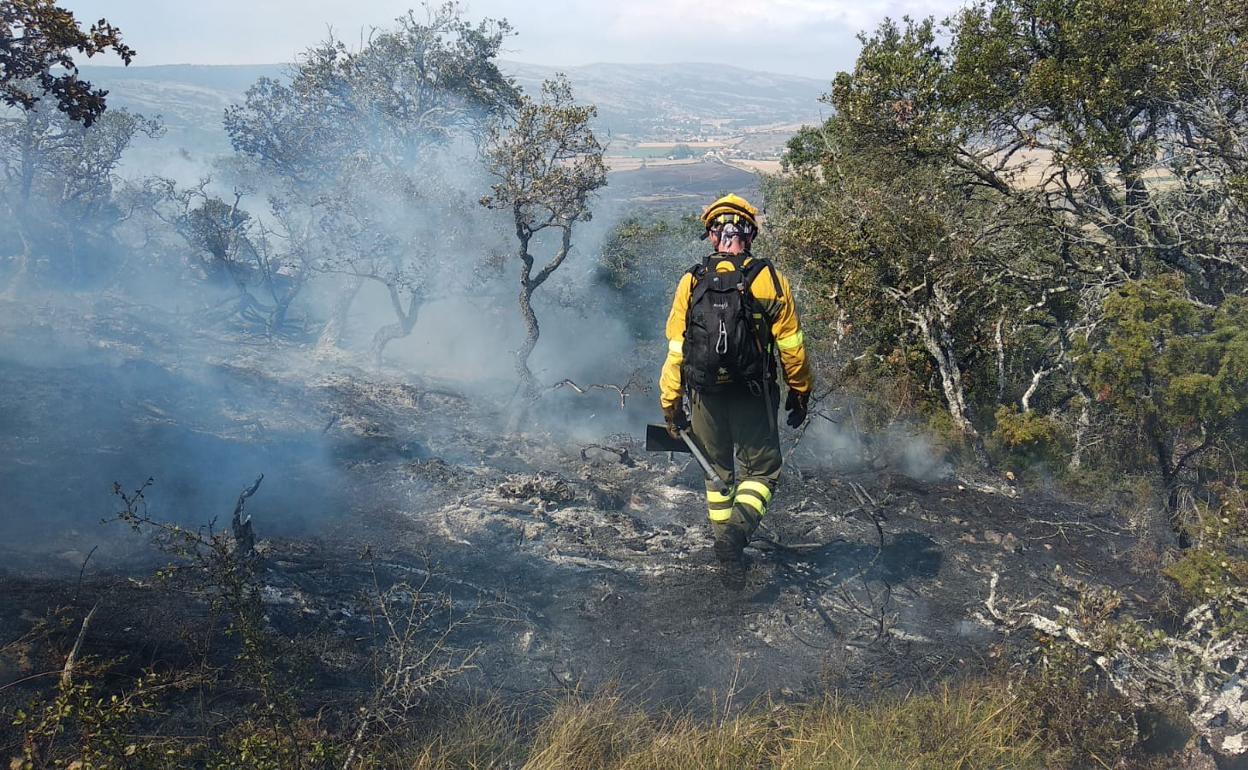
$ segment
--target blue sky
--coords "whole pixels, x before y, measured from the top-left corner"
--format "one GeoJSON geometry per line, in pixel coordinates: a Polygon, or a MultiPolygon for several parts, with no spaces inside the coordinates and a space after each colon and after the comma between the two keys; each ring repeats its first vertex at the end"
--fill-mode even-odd
{"type": "MultiPolygon", "coordinates": [[[[478,0],[462,3],[468,18],[508,18],[518,33],[508,41],[502,58],[531,63],[571,66],[595,62],[671,62],[694,61],[729,63],[750,69],[825,78],[851,66],[857,51],[856,32],[873,27],[886,16],[945,16],[962,5],[961,0],[723,0],[627,0],[611,3],[576,0],[478,0]]],[[[184,3],[176,0],[60,0],[85,24],[104,16],[123,30],[124,39],[140,52],[135,64],[201,63],[206,64],[272,63],[290,61],[332,29],[337,37],[352,43],[371,28],[387,26],[397,17],[418,4],[399,0],[218,0],[184,3]]],[[[90,63],[114,63],[98,57],[90,63]]]]}

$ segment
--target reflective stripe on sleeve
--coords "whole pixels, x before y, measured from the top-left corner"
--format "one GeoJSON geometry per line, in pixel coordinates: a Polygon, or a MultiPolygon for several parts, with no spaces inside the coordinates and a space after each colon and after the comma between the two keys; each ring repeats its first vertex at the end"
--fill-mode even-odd
{"type": "Polygon", "coordinates": [[[764,514],[772,496],[771,490],[765,483],[752,480],[745,480],[739,484],[735,498],[736,502],[753,508],[760,516],[764,514]]]}
{"type": "Polygon", "coordinates": [[[803,346],[804,342],[804,333],[800,330],[793,334],[776,340],[777,347],[781,350],[792,350],[803,346]]]}

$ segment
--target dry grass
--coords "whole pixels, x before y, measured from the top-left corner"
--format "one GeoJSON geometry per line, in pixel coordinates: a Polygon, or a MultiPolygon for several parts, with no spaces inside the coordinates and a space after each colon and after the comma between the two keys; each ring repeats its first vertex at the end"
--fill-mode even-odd
{"type": "Polygon", "coordinates": [[[653,717],[611,690],[591,697],[573,696],[555,705],[536,726],[524,731],[516,718],[497,711],[474,711],[435,738],[408,766],[424,770],[519,768],[523,770],[699,770],[704,768],[798,770],[821,768],[869,770],[968,770],[975,768],[1041,768],[1040,745],[1029,732],[1021,706],[998,687],[979,685],[859,705],[833,700],[801,705],[760,704],[736,714],[705,720],[673,715],[653,717]]]}

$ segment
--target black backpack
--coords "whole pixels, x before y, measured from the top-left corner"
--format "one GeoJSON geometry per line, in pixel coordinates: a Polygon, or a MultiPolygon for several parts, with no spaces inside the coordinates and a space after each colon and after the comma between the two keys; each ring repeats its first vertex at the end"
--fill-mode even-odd
{"type": "Polygon", "coordinates": [[[750,290],[753,281],[763,269],[770,269],[778,298],[781,290],[774,268],[768,260],[755,259],[743,269],[737,260],[718,255],[713,255],[689,270],[694,279],[687,315],[683,349],[682,380],[686,389],[705,391],[736,383],[748,384],[769,382],[775,378],[775,362],[772,354],[771,323],[750,290]],[[727,272],[718,272],[709,264],[728,260],[735,268],[727,272]]]}

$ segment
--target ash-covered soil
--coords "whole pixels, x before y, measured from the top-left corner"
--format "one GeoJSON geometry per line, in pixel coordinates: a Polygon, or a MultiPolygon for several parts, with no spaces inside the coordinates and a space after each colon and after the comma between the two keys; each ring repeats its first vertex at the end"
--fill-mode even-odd
{"type": "MultiPolygon", "coordinates": [[[[541,406],[521,436],[501,435],[501,404],[469,389],[399,371],[362,369],[346,357],[315,358],[304,345],[202,331],[148,309],[99,300],[96,305],[0,303],[0,476],[6,500],[0,621],[4,638],[17,638],[51,607],[89,592],[104,603],[86,643],[94,654],[137,652],[145,661],[180,649],[168,617],[191,610],[148,597],[142,577],[164,558],[122,527],[97,524],[118,508],[108,491],[114,479],[132,487],[152,475],[151,514],[189,524],[227,518],[238,492],[261,472],[266,480],[248,508],[264,547],[264,594],[275,627],[313,632],[346,658],[369,616],[364,597],[377,580],[410,579],[451,596],[458,645],[481,645],[473,684],[515,694],[614,681],[654,702],[695,706],[730,693],[743,700],[766,693],[784,697],[822,688],[912,687],[989,666],[1004,640],[982,616],[990,574],[999,573],[1004,596],[1062,599],[1067,578],[1112,585],[1143,605],[1157,590],[1157,580],[1130,557],[1138,539],[1104,511],[991,479],[914,479],[888,468],[836,470],[797,452],[750,554],[752,567],[745,591],[721,587],[710,547],[700,477],[687,456],[647,455],[638,442],[642,429],[579,443],[545,430],[541,406]]],[[[594,396],[559,396],[563,421],[594,396]]]]}

